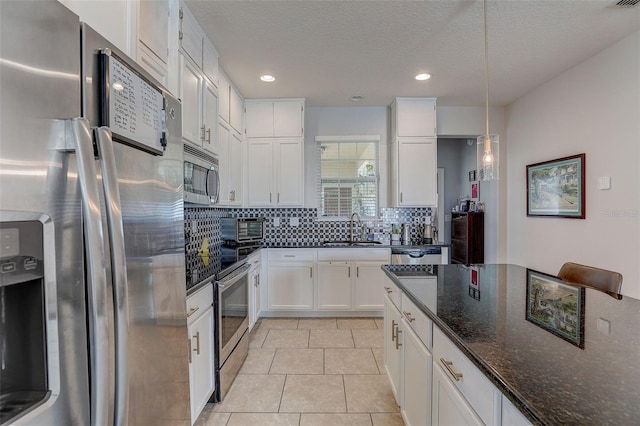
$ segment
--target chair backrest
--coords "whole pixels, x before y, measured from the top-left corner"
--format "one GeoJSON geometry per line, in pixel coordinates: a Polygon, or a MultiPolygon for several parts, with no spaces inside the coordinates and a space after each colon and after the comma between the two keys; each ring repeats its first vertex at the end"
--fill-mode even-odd
{"type": "Polygon", "coordinates": [[[570,262],[566,262],[561,268],[558,274],[560,278],[567,282],[583,285],[603,291],[619,299],[623,277],[620,273],[616,272],[570,262]]]}

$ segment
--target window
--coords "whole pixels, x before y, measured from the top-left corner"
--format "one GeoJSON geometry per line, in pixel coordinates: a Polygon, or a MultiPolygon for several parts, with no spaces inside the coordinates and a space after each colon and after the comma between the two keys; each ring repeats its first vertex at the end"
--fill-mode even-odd
{"type": "Polygon", "coordinates": [[[319,216],[324,217],[349,217],[354,211],[364,218],[373,218],[378,216],[378,192],[379,136],[320,137],[316,137],[318,153],[318,196],[319,216]]]}

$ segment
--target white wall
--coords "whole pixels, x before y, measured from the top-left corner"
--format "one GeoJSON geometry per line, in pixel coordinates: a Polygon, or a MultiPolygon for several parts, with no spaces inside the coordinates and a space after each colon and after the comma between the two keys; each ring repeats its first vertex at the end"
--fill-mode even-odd
{"type": "Polygon", "coordinates": [[[317,154],[315,136],[380,135],[379,155],[380,167],[379,171],[380,177],[380,207],[387,207],[387,197],[388,153],[388,107],[306,107],[305,112],[305,207],[312,208],[317,208],[317,154]]]}
{"type": "Polygon", "coordinates": [[[522,97],[507,108],[507,164],[508,217],[507,224],[507,261],[550,273],[557,273],[564,262],[571,261],[617,271],[623,274],[623,294],[640,299],[640,32],[636,32],[522,97]],[[586,152],[586,220],[526,217],[526,187],[525,165],[586,152]],[[611,190],[597,190],[598,176],[611,176],[611,190]]]}

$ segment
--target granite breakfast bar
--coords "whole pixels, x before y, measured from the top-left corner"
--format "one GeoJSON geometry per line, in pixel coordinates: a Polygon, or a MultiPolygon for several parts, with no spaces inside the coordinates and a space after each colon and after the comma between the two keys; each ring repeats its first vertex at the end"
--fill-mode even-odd
{"type": "MultiPolygon", "coordinates": [[[[391,265],[382,268],[404,297],[410,300],[433,324],[433,377],[437,368],[436,336],[442,334],[533,424],[562,424],[599,425],[603,424],[636,425],[640,423],[640,300],[624,297],[619,301],[604,293],[587,288],[583,294],[584,310],[581,345],[572,343],[527,319],[528,269],[514,265],[421,265],[417,266],[391,265]]],[[[500,424],[498,415],[491,422],[500,424]]]]}

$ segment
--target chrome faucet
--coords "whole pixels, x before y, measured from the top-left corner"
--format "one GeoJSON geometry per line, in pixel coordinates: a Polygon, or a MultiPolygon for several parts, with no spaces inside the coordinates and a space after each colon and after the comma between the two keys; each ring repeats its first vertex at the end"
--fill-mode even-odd
{"type": "Polygon", "coordinates": [[[362,224],[360,216],[357,212],[353,212],[350,219],[350,242],[354,242],[354,233],[353,229],[354,221],[354,215],[357,219],[358,223],[362,230],[362,224]]]}

